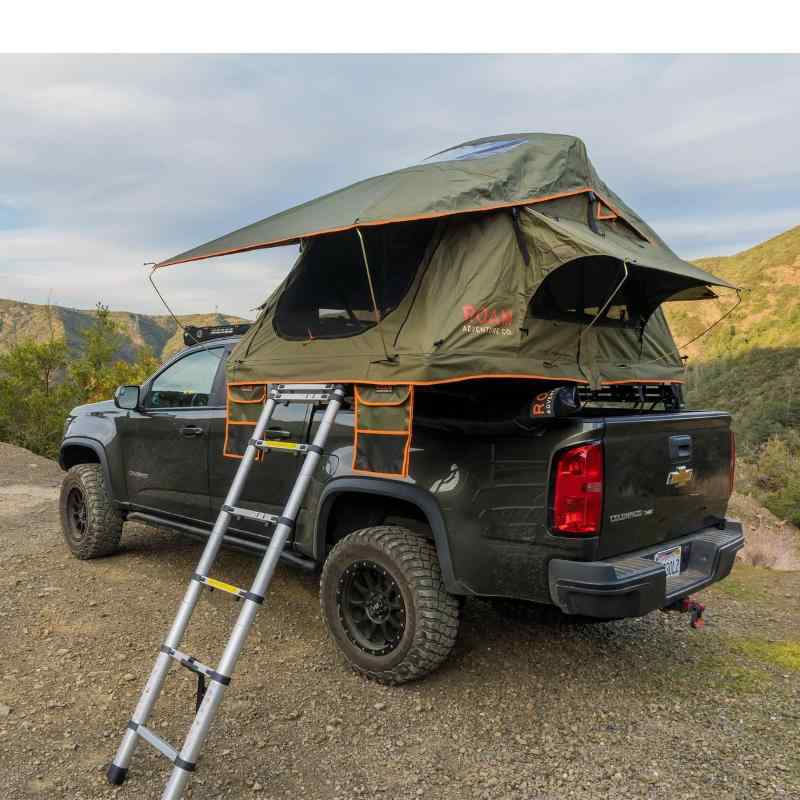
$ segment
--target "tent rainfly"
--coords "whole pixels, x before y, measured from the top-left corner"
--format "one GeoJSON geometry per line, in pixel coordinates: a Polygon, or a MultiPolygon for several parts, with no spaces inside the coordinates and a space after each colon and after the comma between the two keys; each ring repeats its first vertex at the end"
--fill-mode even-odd
{"type": "Polygon", "coordinates": [[[598,176],[580,139],[565,135],[522,132],[479,139],[445,150],[414,166],[365,180],[255,223],[159,263],[157,268],[224,255],[299,242],[301,252],[290,274],[265,302],[257,321],[236,347],[228,362],[228,384],[241,386],[271,382],[335,382],[381,385],[423,385],[492,377],[540,379],[584,383],[595,387],[622,382],[680,383],[682,362],[661,309],[662,302],[715,297],[709,286],[736,287],[679,258],[598,176]]]}

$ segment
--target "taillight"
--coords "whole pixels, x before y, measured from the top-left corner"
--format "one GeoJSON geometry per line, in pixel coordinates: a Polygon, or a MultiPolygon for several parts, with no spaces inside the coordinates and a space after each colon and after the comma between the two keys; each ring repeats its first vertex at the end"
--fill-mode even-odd
{"type": "Polygon", "coordinates": [[[552,527],[555,532],[571,534],[595,534],[599,532],[601,524],[603,493],[603,450],[601,444],[580,445],[559,454],[555,469],[552,527]]]}
{"type": "Polygon", "coordinates": [[[736,449],[735,433],[731,430],[729,433],[730,439],[729,473],[729,496],[733,493],[735,484],[736,449]]]}

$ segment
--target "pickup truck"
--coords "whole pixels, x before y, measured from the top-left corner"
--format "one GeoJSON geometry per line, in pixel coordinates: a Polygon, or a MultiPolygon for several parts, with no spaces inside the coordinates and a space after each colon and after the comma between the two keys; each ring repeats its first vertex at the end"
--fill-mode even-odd
{"type": "MultiPolygon", "coordinates": [[[[331,635],[354,670],[388,685],[427,675],[447,658],[456,639],[463,600],[474,597],[555,610],[564,619],[618,620],[684,605],[691,594],[727,576],[744,541],[741,524],[725,516],[734,476],[735,446],[728,413],[684,410],[678,388],[653,385],[615,386],[596,391],[572,386],[574,405],[566,416],[536,417],[531,398],[552,387],[524,380],[476,380],[417,389],[410,473],[407,478],[366,476],[352,472],[353,410],[347,404],[340,413],[282,560],[301,569],[321,572],[321,607],[331,635]]],[[[178,353],[130,396],[74,408],[67,420],[58,460],[65,474],[60,497],[61,522],[67,546],[81,560],[110,555],[118,549],[125,520],[170,528],[201,540],[208,536],[239,462],[222,456],[225,431],[225,361],[239,337],[228,335],[178,353]]],[[[270,452],[251,471],[241,503],[255,510],[280,515],[301,460],[270,452]]],[[[268,438],[309,442],[321,417],[320,408],[281,404],[271,420],[268,438]]],[[[225,541],[230,546],[261,555],[270,534],[253,519],[233,520],[225,541]]]]}

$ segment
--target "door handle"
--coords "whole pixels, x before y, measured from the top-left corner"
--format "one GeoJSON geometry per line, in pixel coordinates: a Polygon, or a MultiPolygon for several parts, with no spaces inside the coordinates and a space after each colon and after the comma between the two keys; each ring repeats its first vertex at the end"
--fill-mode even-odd
{"type": "Polygon", "coordinates": [[[180,429],[180,434],[185,437],[188,438],[199,436],[202,436],[204,433],[204,429],[197,426],[185,426],[180,429]]]}
{"type": "Polygon", "coordinates": [[[291,437],[291,432],[289,431],[276,428],[269,428],[265,431],[270,436],[275,438],[284,439],[291,437]]]}

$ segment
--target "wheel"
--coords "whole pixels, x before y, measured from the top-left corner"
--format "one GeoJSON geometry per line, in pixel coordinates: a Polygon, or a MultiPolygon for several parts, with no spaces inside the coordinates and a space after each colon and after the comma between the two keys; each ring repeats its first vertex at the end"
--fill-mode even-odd
{"type": "Polygon", "coordinates": [[[457,636],[459,624],[459,608],[457,599],[445,590],[435,548],[430,541],[402,527],[378,526],[353,532],[339,542],[326,560],[321,579],[320,599],[322,611],[329,632],[354,670],[383,684],[396,685],[420,678],[435,670],[450,654],[457,636]]]}
{"type": "Polygon", "coordinates": [[[69,469],[62,483],[59,502],[62,530],[66,542],[73,554],[80,559],[92,559],[112,554],[118,550],[122,532],[123,518],[106,491],[102,467],[98,464],[79,464],[69,469]]]}
{"type": "Polygon", "coordinates": [[[516,622],[550,626],[588,625],[611,621],[611,620],[578,615],[565,614],[558,606],[511,598],[487,598],[489,603],[500,616],[516,622]]]}

